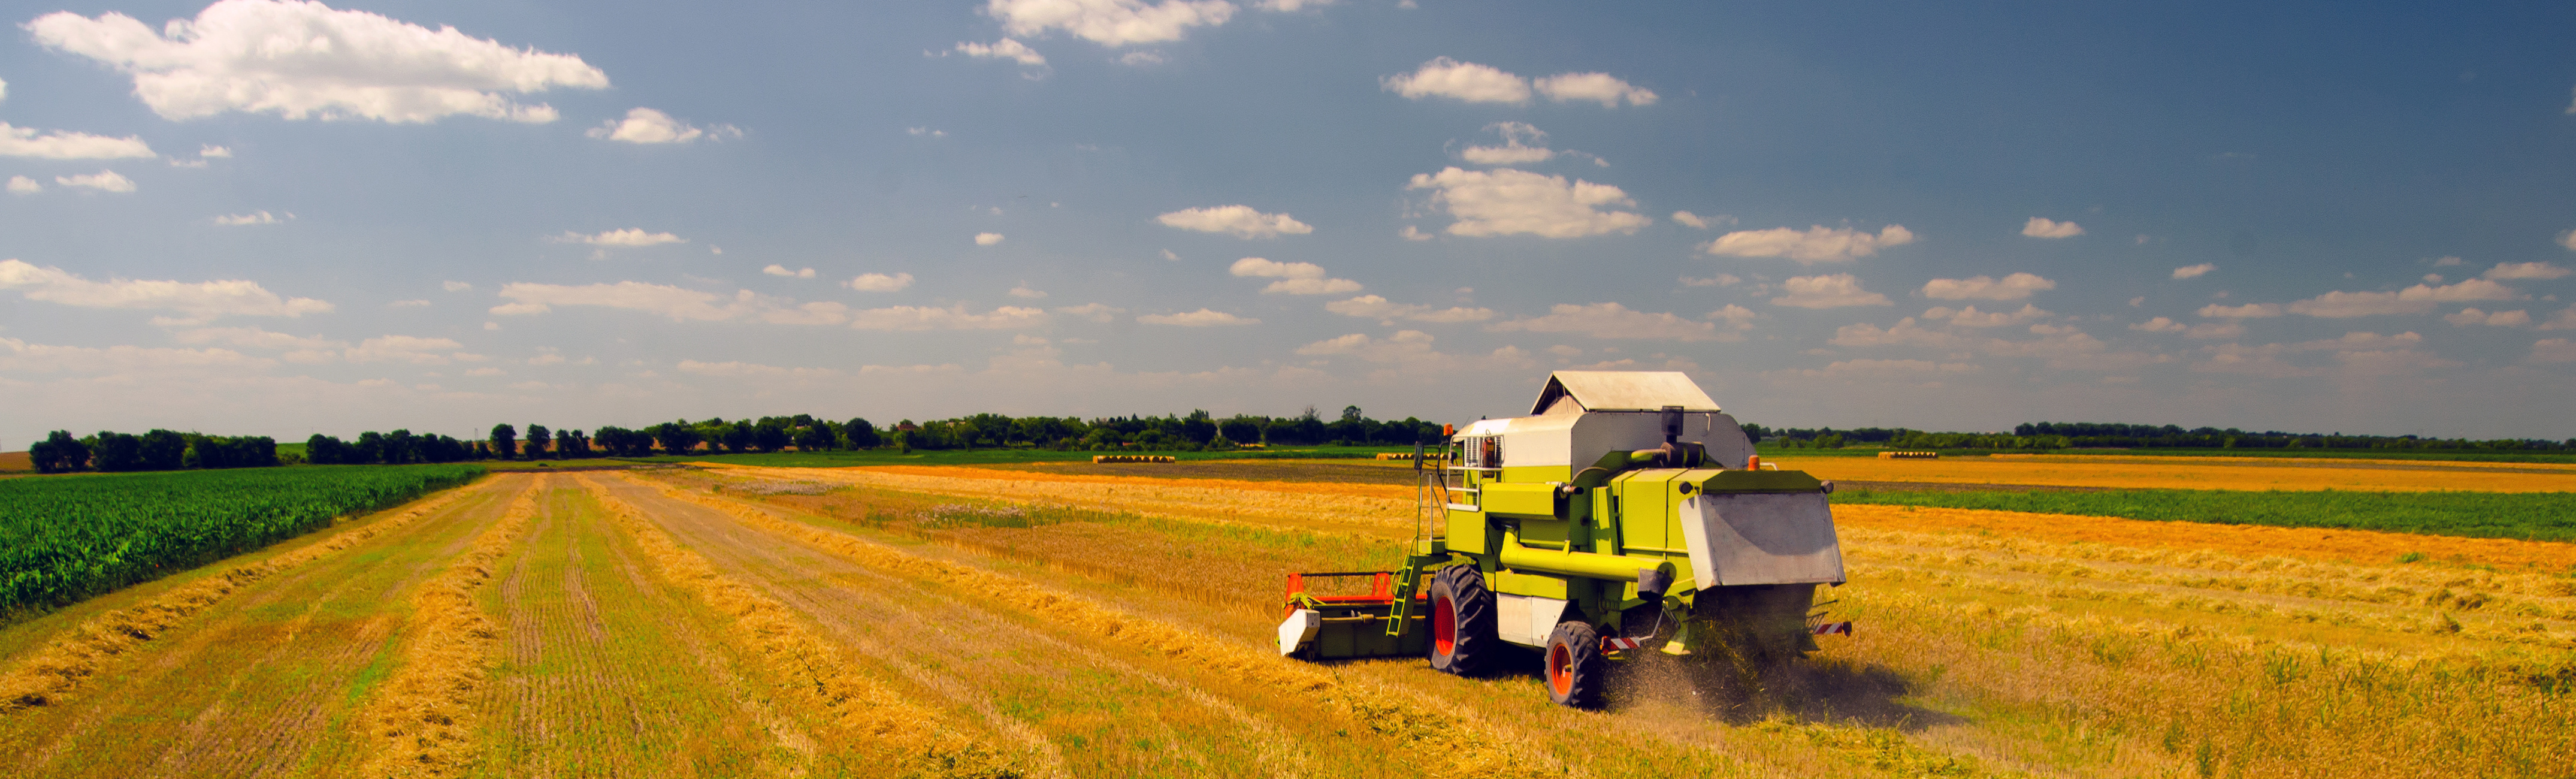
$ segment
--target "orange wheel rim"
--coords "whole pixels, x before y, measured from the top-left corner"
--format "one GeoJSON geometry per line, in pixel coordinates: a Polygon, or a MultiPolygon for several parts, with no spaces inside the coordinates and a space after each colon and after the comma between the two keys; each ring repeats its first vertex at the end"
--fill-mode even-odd
{"type": "Polygon", "coordinates": [[[1550,648],[1548,656],[1548,676],[1551,687],[1558,696],[1569,695],[1572,689],[1572,665],[1569,648],[1560,644],[1550,648]]]}
{"type": "Polygon", "coordinates": [[[1456,617],[1453,599],[1444,596],[1435,600],[1433,614],[1433,630],[1436,652],[1444,658],[1454,653],[1456,641],[1456,617]]]}

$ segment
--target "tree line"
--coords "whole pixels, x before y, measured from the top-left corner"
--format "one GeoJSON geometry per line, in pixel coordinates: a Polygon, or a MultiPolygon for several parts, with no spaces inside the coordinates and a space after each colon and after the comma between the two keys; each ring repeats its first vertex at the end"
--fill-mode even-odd
{"type": "Polygon", "coordinates": [[[1832,448],[1873,444],[1896,449],[1956,449],[2037,450],[2091,448],[2208,449],[2339,449],[2484,452],[2549,452],[2576,451],[2576,440],[2431,438],[2412,435],[2390,436],[2245,431],[2234,428],[2164,426],[2114,423],[2063,423],[2039,422],[2018,424],[2012,433],[1933,432],[1901,428],[1815,429],[1767,429],[1749,424],[1743,428],[1758,441],[1767,439],[1784,448],[1832,448]]]}
{"type": "Polygon", "coordinates": [[[227,437],[155,429],[139,435],[104,431],[92,436],[76,438],[66,431],[55,431],[29,448],[32,461],[39,473],[58,473],[87,470],[114,472],[280,466],[275,441],[267,436],[227,437]]]}

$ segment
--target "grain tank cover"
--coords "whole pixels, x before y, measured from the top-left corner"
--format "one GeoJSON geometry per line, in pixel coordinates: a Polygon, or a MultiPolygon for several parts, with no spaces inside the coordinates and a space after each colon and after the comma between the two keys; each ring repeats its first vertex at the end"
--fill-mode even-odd
{"type": "Polygon", "coordinates": [[[1548,413],[1555,404],[1570,398],[1578,407],[1572,411],[1658,411],[1669,406],[1678,406],[1689,412],[1720,412],[1719,405],[1682,372],[1582,371],[1555,371],[1530,411],[1532,415],[1548,413]]]}

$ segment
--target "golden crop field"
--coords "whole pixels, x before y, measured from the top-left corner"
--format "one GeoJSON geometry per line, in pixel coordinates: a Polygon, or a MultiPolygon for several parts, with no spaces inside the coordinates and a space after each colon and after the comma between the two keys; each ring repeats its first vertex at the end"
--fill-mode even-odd
{"type": "Polygon", "coordinates": [[[1904,460],[1852,457],[1783,457],[1767,460],[1787,469],[1806,470],[1821,479],[1884,482],[1912,482],[2174,489],[2423,491],[2452,490],[2495,492],[2576,492],[2576,466],[2552,464],[2501,464],[2404,460],[2306,460],[2282,458],[2140,457],[2078,455],[2031,455],[1904,460]]]}
{"type": "MultiPolygon", "coordinates": [[[[977,468],[713,468],[497,477],[230,561],[112,594],[0,631],[0,774],[15,776],[1729,776],[2571,776],[2576,760],[2576,545],[2351,531],[2222,526],[1878,505],[1836,507],[1852,581],[1821,596],[1858,634],[1834,637],[1784,685],[1757,700],[1702,704],[1646,667],[1591,714],[1552,706],[1527,668],[1472,681],[1430,671],[1419,658],[1316,665],[1279,659],[1270,645],[1283,573],[1390,566],[1414,527],[1411,488],[1252,479],[1124,477],[977,468]]],[[[2111,462],[2103,475],[2052,462],[2057,478],[2138,478],[2111,462]]]]}

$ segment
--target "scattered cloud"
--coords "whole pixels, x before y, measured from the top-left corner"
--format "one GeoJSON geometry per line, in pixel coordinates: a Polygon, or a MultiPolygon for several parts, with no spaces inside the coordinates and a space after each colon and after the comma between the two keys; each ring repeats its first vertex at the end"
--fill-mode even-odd
{"type": "Polygon", "coordinates": [[[915,136],[924,136],[936,138],[945,137],[946,133],[942,130],[939,130],[926,127],[910,127],[905,131],[909,134],[915,136]]]}
{"type": "Polygon", "coordinates": [[[2024,236],[2049,239],[2059,239],[2080,236],[2085,232],[2078,224],[2071,221],[2061,222],[2035,216],[2030,218],[2020,232],[2024,236]]]}
{"type": "Polygon", "coordinates": [[[57,176],[54,181],[64,186],[92,189],[105,192],[128,193],[136,191],[137,185],[131,180],[111,170],[103,170],[96,174],[91,174],[68,176],[57,176]]]}
{"type": "Polygon", "coordinates": [[[2569,308],[2563,309],[2537,328],[2543,330],[2557,330],[2576,329],[2576,306],[2570,306],[2569,308]]]}
{"type": "Polygon", "coordinates": [[[199,324],[223,316],[256,316],[291,317],[331,312],[333,304],[310,298],[282,298],[250,280],[192,282],[111,279],[104,282],[91,281],[54,267],[40,267],[12,259],[0,261],[0,289],[18,289],[25,298],[80,307],[177,311],[188,318],[172,322],[199,324]]]}
{"type": "Polygon", "coordinates": [[[1555,156],[1556,152],[1544,146],[1547,134],[1529,124],[1505,121],[1488,125],[1486,129],[1497,131],[1504,142],[1502,146],[1468,146],[1461,151],[1461,158],[1468,162],[1481,165],[1517,165],[1543,162],[1555,156]]]}
{"type": "Polygon", "coordinates": [[[2576,250],[2576,230],[2571,230],[2561,233],[2557,238],[2556,243],[2571,250],[2576,250]]]}
{"type": "Polygon", "coordinates": [[[1230,313],[1214,311],[1205,307],[1192,312],[1169,314],[1153,314],[1137,316],[1136,321],[1144,324],[1189,327],[1208,327],[1253,325],[1260,323],[1260,319],[1241,317],[1230,313]]]}
{"type": "Polygon", "coordinates": [[[305,350],[321,351],[342,349],[349,345],[344,341],[324,338],[320,336],[297,336],[269,331],[253,327],[225,327],[221,328],[194,328],[172,332],[172,338],[178,343],[190,345],[220,344],[240,348],[280,351],[305,350]]]}
{"type": "Polygon", "coordinates": [[[2526,310],[2486,312],[2474,307],[2470,307],[2456,313],[2444,316],[2443,320],[2456,326],[2483,325],[2505,327],[2517,327],[2530,325],[2533,320],[2526,310]]]}
{"type": "Polygon", "coordinates": [[[1042,299],[1049,296],[1047,292],[1031,288],[1024,282],[1008,290],[1007,294],[1013,297],[1028,299],[1042,299]]]}
{"type": "Polygon", "coordinates": [[[991,232],[983,232],[975,235],[973,239],[974,243],[979,246],[992,246],[1003,242],[1006,238],[1003,234],[991,232]]]}
{"type": "Polygon", "coordinates": [[[1120,56],[1116,61],[1121,64],[1133,67],[1142,67],[1163,64],[1166,60],[1162,55],[1148,51],[1131,51],[1120,56]]]}
{"type": "Polygon", "coordinates": [[[1771,299],[1771,304],[1816,309],[1872,305],[1893,305],[1883,294],[1864,291],[1854,274],[1845,273],[1804,277],[1792,277],[1781,284],[1786,294],[1771,299]]]}
{"type": "Polygon", "coordinates": [[[1863,358],[1832,362],[1824,369],[1803,369],[1769,372],[1774,376],[1784,378],[1823,379],[1876,378],[1913,378],[1928,375],[1973,373],[1979,369],[1977,365],[1961,362],[1942,362],[1914,359],[1877,359],[1863,358]]]}
{"type": "Polygon", "coordinates": [[[1436,174],[1416,174],[1407,189],[1434,189],[1433,202],[1458,219],[1445,230],[1452,235],[1475,237],[1528,234],[1551,238],[1576,238],[1613,232],[1632,233],[1652,219],[1630,212],[1600,210],[1605,207],[1634,206],[1634,201],[1617,187],[1511,169],[1471,171],[1451,166],[1436,174]]]}
{"type": "Polygon", "coordinates": [[[585,132],[588,137],[638,144],[686,143],[701,139],[722,140],[742,137],[743,132],[733,125],[723,124],[703,129],[679,121],[661,111],[644,107],[635,107],[621,120],[610,120],[585,132]]]}
{"type": "Polygon", "coordinates": [[[232,151],[227,147],[207,144],[201,146],[199,153],[200,158],[230,158],[234,156],[232,151]]]}
{"type": "Polygon", "coordinates": [[[12,126],[0,121],[0,156],[28,157],[59,160],[90,159],[151,158],[157,156],[137,135],[120,138],[82,133],[58,131],[40,134],[38,130],[12,126]]]}
{"type": "Polygon", "coordinates": [[[224,226],[240,226],[274,224],[295,219],[291,212],[282,219],[265,210],[261,210],[250,213],[218,216],[213,219],[214,224],[224,226]]]}
{"type": "Polygon", "coordinates": [[[1423,232],[1413,225],[1406,225],[1398,234],[1400,238],[1410,241],[1420,241],[1431,240],[1437,236],[1423,232]]]}
{"type": "Polygon", "coordinates": [[[1874,255],[1882,248],[1907,244],[1915,241],[1915,236],[1903,226],[1890,224],[1876,234],[1845,228],[1829,228],[1814,226],[1804,232],[1786,227],[1730,232],[1701,247],[1709,255],[1748,257],[1785,257],[1801,263],[1838,262],[1874,255]]]}
{"type": "Polygon", "coordinates": [[[1408,98],[1445,97],[1471,102],[1525,103],[1532,94],[1528,82],[1517,75],[1486,65],[1462,62],[1442,55],[1424,63],[1415,72],[1381,78],[1382,88],[1408,98]]]}
{"type": "Polygon", "coordinates": [[[809,279],[817,277],[816,270],[810,267],[792,270],[778,264],[772,264],[762,268],[762,273],[774,276],[809,279]]]}
{"type": "Polygon", "coordinates": [[[346,349],[342,356],[350,363],[396,362],[420,365],[443,365],[458,361],[473,362],[488,359],[483,356],[461,351],[464,345],[452,339],[391,335],[363,340],[356,346],[346,349]]]}
{"type": "Polygon", "coordinates": [[[1630,106],[1651,105],[1659,99],[1656,93],[1633,85],[1604,73],[1593,72],[1589,73],[1565,73],[1538,79],[1532,84],[1538,92],[1556,102],[1595,101],[1607,108],[1617,108],[1623,100],[1630,106]]]}
{"type": "Polygon", "coordinates": [[[2436,267],[2446,267],[2457,266],[2465,264],[2465,260],[2456,256],[2446,256],[2436,259],[2432,264],[2436,267]]]}
{"type": "Polygon", "coordinates": [[[784,378],[823,377],[841,375],[838,370],[814,368],[787,368],[737,361],[715,363],[692,360],[681,360],[674,368],[680,372],[705,376],[731,378],[784,378]]]}
{"type": "Polygon", "coordinates": [[[869,292],[893,292],[905,289],[912,285],[915,280],[913,275],[907,272],[890,275],[879,273],[868,273],[855,277],[844,285],[854,290],[869,292]]]}
{"type": "Polygon", "coordinates": [[[2224,306],[2216,304],[2207,305],[2197,311],[2198,316],[2209,318],[2260,318],[2277,317],[2282,315],[2282,307],[2278,304],[2247,304],[2236,306],[2224,306]]]}
{"type": "Polygon", "coordinates": [[[866,330],[919,331],[937,329],[962,330],[992,330],[1028,328],[1045,324],[1048,315],[1042,309],[1004,305],[984,314],[970,313],[962,304],[949,308],[899,306],[850,312],[850,327],[866,330]]]}
{"type": "Polygon", "coordinates": [[[457,292],[470,291],[474,287],[469,283],[458,281],[446,281],[442,283],[442,287],[445,291],[452,292],[457,292]]]}
{"type": "Polygon", "coordinates": [[[1118,316],[1127,313],[1127,309],[1115,307],[1099,303],[1090,303],[1076,306],[1060,307],[1054,310],[1058,313],[1100,323],[1112,322],[1118,316]]]}
{"type": "Polygon", "coordinates": [[[1229,269],[1230,274],[1237,277],[1266,278],[1279,279],[1264,287],[1262,293],[1307,294],[1332,294],[1356,292],[1364,288],[1360,283],[1347,279],[1329,278],[1325,270],[1315,264],[1303,262],[1278,262],[1256,257],[1246,257],[1235,262],[1229,269]]]}
{"type": "Polygon", "coordinates": [[[2524,263],[2501,263],[2483,274],[2482,278],[2494,280],[2548,280],[2562,278],[2576,271],[2546,262],[2526,262],[2524,263]]]}
{"type": "Polygon", "coordinates": [[[122,345],[103,348],[31,344],[15,338],[0,338],[0,371],[15,374],[44,373],[74,373],[89,374],[142,372],[198,371],[209,369],[263,368],[277,364],[273,359],[249,356],[229,349],[189,349],[155,348],[122,345]]]}
{"type": "Polygon", "coordinates": [[[1307,234],[1313,231],[1312,227],[1296,220],[1288,213],[1264,214],[1248,206],[1238,204],[1205,208],[1193,208],[1160,214],[1156,220],[1168,227],[1202,232],[1231,234],[1243,239],[1274,238],[1282,234],[1307,234]]]}
{"type": "Polygon", "coordinates": [[[111,12],[89,19],[67,11],[44,15],[24,25],[40,45],[92,58],[132,75],[135,95],[165,119],[184,120],[234,111],[277,114],[285,119],[367,119],[398,123],[427,122],[458,114],[534,123],[555,121],[558,112],[546,104],[521,105],[504,93],[534,93],[557,87],[600,89],[610,85],[605,74],[575,56],[515,48],[489,39],[474,38],[447,26],[434,30],[368,12],[332,9],[319,2],[278,2],[274,0],[218,0],[190,20],[173,20],[160,33],[131,17],[111,12]]]}
{"type": "Polygon", "coordinates": [[[2576,341],[2562,338],[2536,340],[2530,357],[2530,361],[2546,363],[2576,362],[2576,341]]]}
{"type": "Polygon", "coordinates": [[[9,192],[22,195],[38,193],[43,190],[42,184],[32,179],[22,175],[16,175],[9,179],[6,186],[9,192]]]}
{"type": "Polygon", "coordinates": [[[1046,66],[1047,61],[1041,54],[1015,39],[1005,37],[993,43],[961,42],[956,44],[953,50],[971,57],[1013,60],[1022,65],[1034,67],[1046,66]]]}
{"type": "Polygon", "coordinates": [[[1046,322],[1046,313],[1039,309],[1004,306],[985,313],[973,313],[961,305],[949,308],[902,306],[857,310],[836,302],[802,303],[740,289],[731,296],[665,285],[630,281],[573,286],[513,282],[500,289],[499,296],[514,302],[491,308],[491,314],[502,316],[543,314],[558,306],[589,306],[638,311],[679,321],[751,321],[790,325],[843,325],[865,330],[1007,329],[1036,326],[1046,322]]]}
{"type": "Polygon", "coordinates": [[[1576,333],[1604,339],[1656,339],[1690,341],[1721,340],[1739,340],[1743,337],[1731,332],[1721,334],[1713,323],[1688,319],[1669,313],[1649,313],[1632,310],[1616,302],[1587,304],[1559,304],[1551,307],[1549,315],[1504,321],[1487,326],[1489,331],[1508,332],[1576,333]]]}
{"type": "Polygon", "coordinates": [[[2175,268],[2170,277],[2175,280],[2180,280],[2196,278],[2215,270],[2217,265],[2209,263],[2203,263],[2194,265],[2175,268]]]}
{"type": "Polygon", "coordinates": [[[2025,300],[2036,292],[2055,289],[2055,282],[2030,273],[2013,273],[2000,280],[1981,275],[1967,279],[1933,279],[1921,289],[1921,294],[1934,299],[1955,300],[2025,300]]]}
{"type": "Polygon", "coordinates": [[[1457,323],[1489,320],[1494,316],[1494,311],[1486,308],[1453,307],[1442,309],[1430,305],[1392,303],[1377,295],[1365,295],[1345,300],[1330,302],[1325,305],[1326,311],[1347,316],[1378,319],[1389,324],[1401,320],[1435,323],[1457,323]]]}
{"type": "Polygon", "coordinates": [[[1730,274],[1720,273],[1708,278],[1700,278],[1684,276],[1677,280],[1686,287],[1728,287],[1741,283],[1744,279],[1730,274]]]}
{"type": "Polygon", "coordinates": [[[399,300],[391,302],[385,305],[394,308],[402,308],[425,307],[432,305],[430,300],[423,299],[413,299],[409,300],[399,300]]]}
{"type": "Polygon", "coordinates": [[[2246,330],[2238,321],[2206,322],[2187,325],[2159,315],[2147,322],[2128,325],[2129,329],[2143,332],[2178,333],[2193,339],[2216,339],[2240,337],[2246,330]]]}
{"type": "Polygon", "coordinates": [[[2395,292],[2333,292],[2289,304],[2288,311],[2323,318],[2346,318],[2375,315],[2427,313],[2435,309],[2439,303],[2501,300],[2512,300],[2522,297],[2519,292],[2492,281],[2471,278],[2455,284],[2439,287],[2417,284],[2395,292]]]}
{"type": "Polygon", "coordinates": [[[586,244],[607,247],[643,247],[673,243],[687,243],[685,239],[668,232],[650,233],[638,228],[627,228],[607,231],[595,234],[569,232],[547,239],[553,242],[586,244]]]}
{"type": "Polygon", "coordinates": [[[1231,18],[1237,7],[1223,0],[1164,0],[1158,4],[1139,0],[988,0],[982,12],[1002,22],[1004,31],[1010,35],[1034,37],[1057,31],[1110,47],[1181,40],[1192,27],[1221,25],[1231,18]]]}
{"type": "Polygon", "coordinates": [[[2054,313],[2026,304],[2020,310],[2011,312],[1982,312],[1972,305],[1956,310],[1945,307],[1935,307],[1926,311],[1921,318],[1927,321],[1945,321],[1952,326],[1975,328],[1987,328],[2021,324],[2055,317],[2054,313]]]}
{"type": "Polygon", "coordinates": [[[1712,225],[1732,225],[1737,222],[1737,218],[1727,215],[1701,216],[1688,211],[1675,211],[1671,217],[1674,222],[1698,229],[1710,229],[1712,225]]]}

